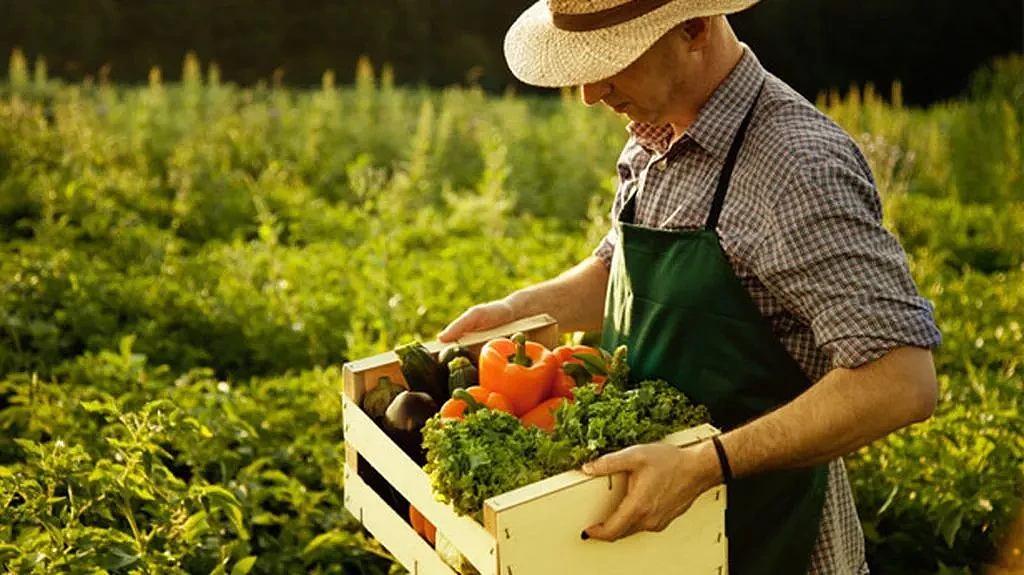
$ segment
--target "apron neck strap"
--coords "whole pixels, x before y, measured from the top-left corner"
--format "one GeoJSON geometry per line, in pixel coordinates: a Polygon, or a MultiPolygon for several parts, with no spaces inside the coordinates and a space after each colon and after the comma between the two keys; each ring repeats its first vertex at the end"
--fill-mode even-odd
{"type": "Polygon", "coordinates": [[[762,84],[744,117],[731,144],[722,170],[719,177],[710,212],[704,229],[714,231],[717,227],[734,166],[744,138],[762,89],[762,84]]]}

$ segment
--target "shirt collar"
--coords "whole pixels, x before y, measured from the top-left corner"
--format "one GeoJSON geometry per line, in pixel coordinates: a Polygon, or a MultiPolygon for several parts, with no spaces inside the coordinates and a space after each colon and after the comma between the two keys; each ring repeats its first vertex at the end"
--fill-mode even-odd
{"type": "MultiPolygon", "coordinates": [[[[689,138],[715,157],[724,158],[743,118],[757,94],[766,73],[749,47],[744,44],[742,58],[704,105],[682,139],[689,138]]],[[[660,125],[632,122],[626,127],[642,147],[664,154],[668,149],[673,133],[671,126],[667,124],[660,125]]]]}

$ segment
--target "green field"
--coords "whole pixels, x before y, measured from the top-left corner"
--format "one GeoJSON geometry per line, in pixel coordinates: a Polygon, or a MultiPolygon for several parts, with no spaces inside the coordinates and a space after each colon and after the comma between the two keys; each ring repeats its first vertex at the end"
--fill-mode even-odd
{"type": "MultiPolygon", "coordinates": [[[[148,86],[62,85],[15,57],[0,91],[0,562],[8,573],[387,573],[394,568],[386,553],[342,510],[340,364],[418,337],[431,337],[464,308],[558,273],[590,253],[605,231],[615,183],[614,163],[625,138],[622,119],[569,98],[492,97],[468,88],[434,91],[400,88],[364,63],[352,84],[338,87],[330,73],[319,90],[229,86],[188,58],[182,84],[163,84],[155,71],[148,86]]],[[[1009,526],[1024,491],[1024,142],[1024,61],[1016,57],[979,71],[971,97],[921,110],[901,107],[897,85],[881,96],[868,88],[822,97],[817,104],[857,137],[872,165],[885,203],[887,224],[906,246],[919,288],[934,304],[945,342],[936,355],[942,397],[935,417],[862,450],[848,460],[874,573],[981,573],[1009,526]]]]}

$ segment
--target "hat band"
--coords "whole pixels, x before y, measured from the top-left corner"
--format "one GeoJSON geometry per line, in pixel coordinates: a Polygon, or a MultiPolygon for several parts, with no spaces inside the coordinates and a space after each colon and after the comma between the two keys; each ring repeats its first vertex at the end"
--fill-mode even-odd
{"type": "Polygon", "coordinates": [[[626,22],[644,15],[672,1],[673,0],[631,0],[631,1],[603,10],[587,13],[552,13],[552,19],[554,26],[562,30],[579,32],[584,31],[590,31],[609,27],[626,22]]]}

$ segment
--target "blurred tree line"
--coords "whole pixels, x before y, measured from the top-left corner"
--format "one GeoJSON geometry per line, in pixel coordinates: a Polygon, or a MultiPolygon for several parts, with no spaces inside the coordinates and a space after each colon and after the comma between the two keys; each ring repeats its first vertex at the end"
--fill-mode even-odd
{"type": "MultiPolygon", "coordinates": [[[[477,83],[492,91],[512,86],[529,91],[511,77],[504,63],[502,44],[505,30],[531,0],[484,2],[473,0],[131,0],[0,0],[0,56],[20,46],[29,58],[44,56],[51,75],[77,81],[109,64],[110,78],[122,82],[144,81],[151,66],[161,66],[167,79],[177,79],[185,51],[194,50],[203,61],[217,61],[226,80],[247,84],[273,77],[275,70],[290,85],[316,84],[325,69],[336,69],[345,79],[361,54],[392,65],[399,83],[477,83]]],[[[986,0],[968,3],[950,0],[864,0],[857,2],[832,2],[821,0],[766,0],[731,19],[740,38],[751,45],[768,68],[811,99],[824,90],[871,82],[886,92],[893,79],[902,81],[905,102],[921,105],[963,94],[971,73],[993,57],[1022,51],[1022,0],[986,0]]]]}

